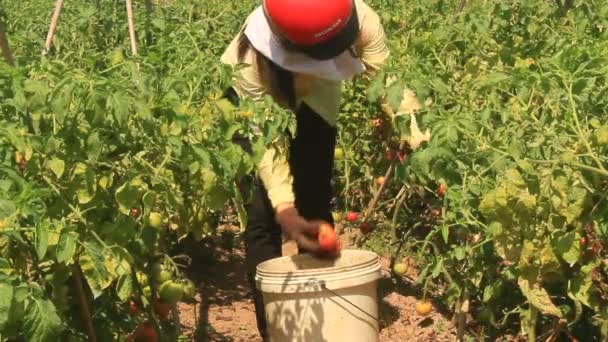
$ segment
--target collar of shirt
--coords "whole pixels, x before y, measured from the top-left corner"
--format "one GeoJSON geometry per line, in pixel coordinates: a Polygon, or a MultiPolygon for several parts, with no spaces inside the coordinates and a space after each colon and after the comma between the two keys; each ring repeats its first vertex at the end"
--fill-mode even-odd
{"type": "Polygon", "coordinates": [[[357,75],[365,71],[365,67],[363,63],[348,50],[336,57],[332,59],[324,61],[316,60],[301,53],[289,51],[283,48],[279,40],[272,31],[263,10],[261,5],[252,12],[247,21],[244,33],[248,38],[255,49],[281,67],[292,72],[304,74],[327,80],[336,81],[350,80],[357,75]]]}

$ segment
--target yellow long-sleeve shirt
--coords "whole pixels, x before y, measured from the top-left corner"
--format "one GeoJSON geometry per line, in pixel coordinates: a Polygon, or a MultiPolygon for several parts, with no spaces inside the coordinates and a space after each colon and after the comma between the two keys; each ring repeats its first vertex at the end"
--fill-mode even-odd
{"type": "MultiPolygon", "coordinates": [[[[280,203],[295,202],[295,197],[293,191],[293,179],[288,162],[288,146],[287,139],[279,138],[265,152],[258,166],[258,173],[268,193],[270,201],[275,209],[280,203]]],[[[320,115],[330,126],[335,126],[342,99],[342,82],[325,80],[302,74],[294,74],[294,84],[297,105],[304,102],[320,115]]],[[[373,73],[384,63],[389,54],[385,41],[385,33],[377,13],[361,0],[355,0],[360,28],[360,34],[354,46],[361,61],[366,66],[366,73],[373,73]]],[[[255,100],[263,98],[270,91],[262,83],[259,72],[254,61],[255,55],[251,50],[240,63],[247,65],[234,74],[233,87],[240,98],[249,98],[255,100]]],[[[245,24],[242,29],[229,45],[221,59],[223,63],[231,65],[239,65],[238,54],[238,42],[244,31],[245,24]]]]}

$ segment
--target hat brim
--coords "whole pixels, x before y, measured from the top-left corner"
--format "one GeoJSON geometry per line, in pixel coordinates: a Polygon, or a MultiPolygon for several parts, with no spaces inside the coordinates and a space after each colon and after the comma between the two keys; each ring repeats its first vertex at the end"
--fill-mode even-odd
{"type": "Polygon", "coordinates": [[[337,57],[345,51],[353,46],[360,32],[358,16],[356,6],[352,6],[352,12],[346,25],[340,32],[330,39],[326,41],[312,45],[301,45],[293,43],[283,36],[277,35],[282,45],[288,50],[300,52],[312,58],[319,60],[328,60],[337,57]]]}

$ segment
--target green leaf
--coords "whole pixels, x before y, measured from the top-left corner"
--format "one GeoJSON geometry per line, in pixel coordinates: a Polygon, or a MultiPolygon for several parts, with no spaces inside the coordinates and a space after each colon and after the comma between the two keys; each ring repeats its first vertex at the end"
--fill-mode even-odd
{"type": "Polygon", "coordinates": [[[380,74],[378,74],[370,83],[367,89],[367,95],[368,101],[372,102],[376,102],[382,95],[384,91],[385,87],[384,75],[380,74]]]}
{"type": "Polygon", "coordinates": [[[532,215],[536,207],[536,197],[525,192],[520,194],[520,196],[517,201],[515,208],[516,212],[524,217],[528,215],[532,215]]]}
{"type": "Polygon", "coordinates": [[[128,116],[129,110],[129,103],[128,98],[124,95],[120,93],[116,92],[110,96],[110,98],[108,102],[113,112],[115,118],[118,123],[122,125],[126,120],[128,116]]]}
{"type": "Polygon", "coordinates": [[[229,191],[218,185],[215,186],[209,191],[206,203],[210,210],[218,210],[223,208],[228,200],[229,200],[231,195],[229,191]]]}
{"type": "Polygon", "coordinates": [[[47,162],[47,168],[48,168],[54,173],[57,178],[61,178],[64,172],[65,168],[65,163],[62,159],[53,158],[47,162]]]}
{"type": "Polygon", "coordinates": [[[78,162],[73,166],[71,179],[72,181],[71,187],[73,192],[75,193],[80,204],[85,204],[91,201],[95,195],[97,188],[97,183],[95,180],[95,176],[92,170],[84,163],[78,162]]]}
{"type": "Polygon", "coordinates": [[[570,281],[568,288],[568,296],[573,299],[577,300],[596,311],[600,310],[600,299],[599,301],[597,290],[593,282],[592,274],[597,265],[593,264],[589,264],[582,267],[580,271],[576,274],[575,278],[570,281]]]}
{"type": "Polygon", "coordinates": [[[516,187],[521,188],[525,186],[525,182],[522,177],[518,170],[514,169],[507,169],[504,174],[505,180],[507,183],[516,187]]]}
{"type": "Polygon", "coordinates": [[[110,286],[114,279],[110,273],[106,264],[106,260],[110,260],[112,257],[112,253],[100,246],[99,244],[91,242],[84,242],[84,252],[79,259],[80,266],[95,299],[102,294],[103,290],[110,286]]]}
{"type": "Polygon", "coordinates": [[[503,291],[502,290],[502,283],[500,280],[496,280],[495,282],[490,285],[489,285],[484,288],[483,297],[483,302],[487,303],[491,301],[494,298],[496,298],[500,296],[503,291]]]}
{"type": "Polygon", "coordinates": [[[152,191],[148,191],[142,196],[142,200],[144,207],[144,211],[149,211],[153,210],[156,204],[157,196],[156,192],[152,191]]]}
{"type": "Polygon", "coordinates": [[[42,260],[46,254],[48,247],[48,221],[39,222],[36,226],[36,249],[38,260],[42,260]]]}
{"type": "Polygon", "coordinates": [[[115,196],[117,202],[119,206],[119,211],[126,215],[129,215],[130,209],[134,207],[138,207],[141,199],[146,190],[146,188],[137,184],[139,182],[133,181],[125,183],[117,189],[115,196]]]}
{"type": "Polygon", "coordinates": [[[13,301],[14,288],[10,285],[1,283],[0,286],[0,330],[4,329],[5,325],[7,324],[10,318],[9,315],[13,301]]]}
{"type": "Polygon", "coordinates": [[[0,198],[0,218],[5,218],[10,216],[17,211],[15,204],[11,201],[3,199],[0,198]]]}
{"type": "Polygon", "coordinates": [[[215,102],[215,103],[217,107],[221,110],[223,114],[230,114],[235,108],[229,100],[225,99],[221,99],[215,102]]]}
{"type": "Polygon", "coordinates": [[[498,72],[494,72],[490,74],[489,74],[485,80],[479,82],[478,84],[483,87],[493,86],[502,82],[509,79],[509,76],[503,73],[498,72]]]}
{"type": "Polygon", "coordinates": [[[487,303],[493,298],[494,294],[494,285],[489,285],[484,288],[483,297],[483,302],[487,303]]]}
{"type": "Polygon", "coordinates": [[[133,292],[133,286],[132,275],[130,274],[125,274],[118,279],[117,286],[117,294],[119,298],[123,301],[125,301],[130,297],[133,292]]]}
{"type": "Polygon", "coordinates": [[[441,272],[443,268],[443,264],[444,260],[443,258],[440,258],[433,269],[431,276],[433,278],[434,278],[438,277],[441,272]]]}
{"type": "Polygon", "coordinates": [[[518,284],[524,296],[528,299],[529,303],[541,312],[545,314],[555,316],[559,318],[562,318],[562,313],[556,305],[552,301],[547,291],[537,282],[524,274],[518,278],[518,284]]]}
{"type": "Polygon", "coordinates": [[[449,226],[445,224],[443,224],[441,228],[441,232],[444,243],[448,244],[449,234],[449,226]]]}
{"type": "Polygon", "coordinates": [[[588,202],[588,194],[586,190],[578,187],[570,187],[567,194],[568,198],[568,206],[562,209],[559,214],[566,218],[567,224],[572,224],[580,218],[583,213],[588,202]]]}
{"type": "Polygon", "coordinates": [[[95,161],[97,160],[102,151],[102,143],[97,132],[93,132],[87,139],[86,145],[87,147],[87,153],[90,160],[95,161]]]}
{"type": "Polygon", "coordinates": [[[463,261],[466,256],[466,252],[464,248],[460,247],[456,247],[454,250],[455,256],[458,261],[463,261]]]}
{"type": "Polygon", "coordinates": [[[235,133],[240,129],[241,129],[241,125],[237,123],[235,123],[231,125],[225,130],[224,137],[226,141],[231,141],[233,138],[235,133]]]}
{"type": "Polygon", "coordinates": [[[31,290],[29,286],[25,285],[20,285],[15,288],[14,293],[14,297],[15,301],[19,302],[23,302],[31,292],[31,290]]]}
{"type": "Polygon", "coordinates": [[[579,242],[580,238],[575,232],[571,232],[564,235],[557,240],[555,244],[556,253],[560,257],[570,265],[574,265],[578,261],[580,257],[580,246],[579,242]]]}
{"type": "Polygon", "coordinates": [[[429,271],[429,267],[432,266],[429,264],[422,270],[418,277],[416,281],[416,284],[422,284],[426,279],[429,271]]]}
{"type": "Polygon", "coordinates": [[[402,101],[403,97],[403,86],[402,82],[398,81],[390,85],[386,91],[386,100],[388,104],[392,109],[393,111],[397,111],[402,101]]]}
{"type": "Polygon", "coordinates": [[[74,232],[67,230],[63,230],[60,235],[59,240],[57,246],[57,261],[61,263],[68,261],[72,258],[76,250],[76,246],[77,234],[74,232]]]}
{"type": "Polygon", "coordinates": [[[204,191],[210,191],[216,185],[217,181],[217,175],[211,170],[207,168],[202,168],[200,173],[201,175],[202,184],[204,191]]]}
{"type": "Polygon", "coordinates": [[[57,314],[56,309],[52,302],[50,300],[33,297],[26,307],[25,318],[23,324],[23,331],[28,341],[45,342],[52,342],[56,341],[62,331],[62,326],[60,318],[57,314]]]}

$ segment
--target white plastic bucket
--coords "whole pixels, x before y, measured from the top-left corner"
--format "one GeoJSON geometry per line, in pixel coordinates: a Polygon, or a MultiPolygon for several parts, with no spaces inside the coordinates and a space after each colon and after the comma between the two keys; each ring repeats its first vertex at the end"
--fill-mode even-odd
{"type": "Polygon", "coordinates": [[[378,342],[378,317],[377,280],[381,277],[379,256],[373,252],[358,250],[343,250],[340,257],[334,260],[316,258],[307,254],[272,259],[258,265],[256,277],[257,287],[263,295],[270,342],[378,342]]]}

